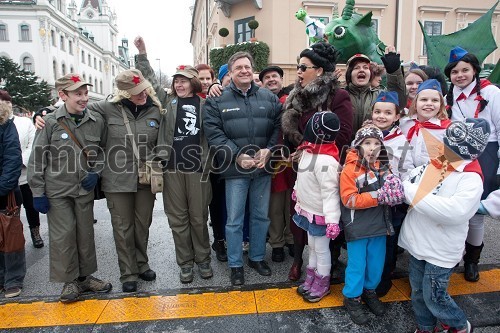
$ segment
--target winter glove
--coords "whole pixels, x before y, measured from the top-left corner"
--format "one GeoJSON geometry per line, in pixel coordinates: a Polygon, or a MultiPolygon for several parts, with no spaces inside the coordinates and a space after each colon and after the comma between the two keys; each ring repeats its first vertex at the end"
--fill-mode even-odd
{"type": "Polygon", "coordinates": [[[477,211],[478,214],[487,215],[489,215],[488,211],[486,209],[483,205],[482,202],[481,202],[477,211]]]}
{"type": "Polygon", "coordinates": [[[377,198],[379,205],[385,205],[394,206],[402,203],[404,199],[404,191],[402,183],[399,177],[395,176],[391,174],[392,175],[388,175],[383,185],[377,192],[378,196],[377,198]]]}
{"type": "Polygon", "coordinates": [[[328,225],[327,223],[326,234],[327,238],[334,240],[339,234],[340,232],[340,228],[338,223],[329,223],[328,225]]]}
{"type": "Polygon", "coordinates": [[[81,184],[84,190],[88,191],[92,191],[98,182],[99,176],[97,173],[93,172],[88,172],[87,176],[82,180],[81,184]]]}
{"type": "Polygon", "coordinates": [[[34,209],[40,213],[45,214],[49,211],[50,207],[50,204],[47,197],[44,195],[40,197],[34,197],[33,200],[34,209]]]}
{"type": "Polygon", "coordinates": [[[398,53],[390,52],[381,57],[381,59],[388,74],[392,74],[397,71],[400,67],[401,65],[400,56],[398,53]]]}

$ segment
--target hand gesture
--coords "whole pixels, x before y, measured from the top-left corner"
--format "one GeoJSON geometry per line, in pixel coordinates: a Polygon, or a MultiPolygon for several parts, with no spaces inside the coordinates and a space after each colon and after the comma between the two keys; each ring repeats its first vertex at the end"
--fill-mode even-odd
{"type": "Polygon", "coordinates": [[[265,148],[266,149],[261,149],[258,151],[257,152],[254,157],[255,165],[258,168],[264,168],[269,159],[271,155],[271,151],[269,149],[265,148]]]}
{"type": "Polygon", "coordinates": [[[242,154],[237,157],[236,161],[241,168],[245,169],[249,169],[255,166],[255,161],[252,157],[247,154],[242,154]]]}
{"type": "Polygon", "coordinates": [[[144,40],[141,36],[137,36],[134,40],[134,44],[138,50],[139,52],[139,54],[146,54],[146,46],[144,40]]]}

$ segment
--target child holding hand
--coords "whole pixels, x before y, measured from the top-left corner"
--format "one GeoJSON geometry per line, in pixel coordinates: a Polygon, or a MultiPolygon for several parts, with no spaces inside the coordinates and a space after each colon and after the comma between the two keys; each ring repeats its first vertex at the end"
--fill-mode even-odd
{"type": "Polygon", "coordinates": [[[330,280],[331,256],[329,247],[330,239],[335,239],[340,232],[339,224],[340,214],[340,206],[338,174],[339,166],[339,152],[334,140],[340,128],[340,119],[330,111],[316,112],[308,121],[304,134],[304,142],[296,149],[303,151],[298,167],[297,178],[293,193],[296,198],[295,214],[292,219],[299,227],[307,231],[309,251],[309,262],[307,268],[305,281],[298,287],[297,291],[306,300],[310,302],[317,302],[330,293],[330,280]]]}

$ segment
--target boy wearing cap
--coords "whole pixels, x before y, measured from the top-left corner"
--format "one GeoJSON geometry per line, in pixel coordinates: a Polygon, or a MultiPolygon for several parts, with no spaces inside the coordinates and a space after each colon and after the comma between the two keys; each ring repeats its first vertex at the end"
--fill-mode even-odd
{"type": "MultiPolygon", "coordinates": [[[[371,118],[371,108],[381,90],[380,88],[371,88],[371,81],[375,77],[370,67],[371,62],[369,57],[363,54],[356,54],[348,60],[346,74],[345,74],[347,86],[345,88],[348,92],[350,96],[354,111],[353,134],[361,127],[364,121],[371,118]]],[[[400,63],[400,56],[392,45],[386,48],[386,53],[382,58],[387,75],[387,89],[397,93],[400,108],[404,108],[406,100],[406,88],[400,63]]]]}
{"type": "Polygon", "coordinates": [[[455,333],[473,332],[465,314],[447,292],[450,276],[456,264],[461,261],[469,226],[469,220],[476,212],[479,206],[482,192],[482,171],[477,159],[483,152],[487,144],[490,133],[490,127],[487,121],[483,119],[466,118],[463,122],[453,122],[446,131],[440,149],[441,154],[424,165],[411,171],[408,179],[403,182],[405,202],[411,206],[402,226],[398,244],[410,253],[409,276],[411,287],[411,301],[417,325],[416,333],[444,332],[455,333]]]}
{"type": "Polygon", "coordinates": [[[28,182],[32,190],[35,209],[42,214],[46,214],[49,228],[50,258],[50,281],[63,282],[64,286],[60,298],[60,302],[67,303],[77,301],[83,292],[109,292],[112,287],[110,283],[99,280],[90,274],[97,272],[97,264],[94,239],[93,216],[94,188],[98,180],[103,158],[101,145],[105,136],[105,125],[102,116],[87,109],[89,83],[85,82],[78,74],[70,73],[58,79],[55,84],[58,93],[64,104],[55,111],[45,117],[45,127],[37,132],[28,165],[28,182]]]}

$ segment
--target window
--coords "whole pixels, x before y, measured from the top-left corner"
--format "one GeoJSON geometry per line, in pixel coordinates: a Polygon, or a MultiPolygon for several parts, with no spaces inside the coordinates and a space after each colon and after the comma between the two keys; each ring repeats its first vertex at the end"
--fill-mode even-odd
{"type": "Polygon", "coordinates": [[[73,44],[71,40],[69,40],[68,43],[68,50],[69,54],[71,54],[72,56],[73,52],[73,44]]]}
{"type": "Polygon", "coordinates": [[[70,73],[74,73],[74,69],[73,66],[70,66],[70,73]]]}
{"type": "MultiPolygon", "coordinates": [[[[425,21],[424,24],[424,29],[426,33],[428,36],[441,35],[442,33],[442,22],[436,21],[425,21]]],[[[423,50],[422,54],[427,56],[427,52],[425,43],[423,43],[423,50]]]]}
{"type": "Polygon", "coordinates": [[[102,62],[103,61],[99,60],[99,71],[102,72],[102,62]]]}
{"type": "Polygon", "coordinates": [[[98,92],[98,80],[96,79],[94,79],[94,88],[95,92],[98,92]]]}
{"type": "Polygon", "coordinates": [[[64,36],[61,35],[60,38],[60,46],[61,50],[65,51],[65,41],[64,36]]]}
{"type": "Polygon", "coordinates": [[[103,94],[103,81],[101,80],[99,84],[100,89],[100,93],[103,94]]]}
{"type": "Polygon", "coordinates": [[[248,25],[248,22],[254,19],[254,17],[249,17],[244,19],[238,20],[236,20],[234,24],[235,38],[235,43],[239,43],[243,42],[250,41],[251,35],[251,30],[248,25]]]}
{"type": "Polygon", "coordinates": [[[62,1],[63,0],[57,0],[57,10],[61,11],[63,10],[62,1]]]}
{"type": "Polygon", "coordinates": [[[112,65],[112,76],[115,76],[115,67],[116,66],[112,65]]]}
{"type": "Polygon", "coordinates": [[[95,56],[94,59],[94,68],[97,69],[97,60],[95,56]]]}
{"type": "Polygon", "coordinates": [[[379,36],[379,30],[378,28],[379,24],[379,20],[377,19],[372,19],[371,22],[371,26],[375,32],[376,36],[379,36]]]}
{"type": "Polygon", "coordinates": [[[89,67],[92,66],[92,61],[91,63],[92,58],[90,54],[88,54],[88,62],[87,63],[89,67]]]}
{"type": "Polygon", "coordinates": [[[31,41],[30,30],[30,29],[29,25],[25,24],[22,24],[20,27],[20,40],[23,41],[31,41]]]}
{"type": "Polygon", "coordinates": [[[8,38],[7,25],[3,24],[0,24],[0,41],[8,41],[8,38]]]}
{"type": "Polygon", "coordinates": [[[51,34],[52,46],[56,46],[56,34],[54,30],[51,30],[51,34]]]}
{"type": "MultiPolygon", "coordinates": [[[[89,79],[88,83],[89,82],[91,85],[92,83],[92,77],[90,74],[89,79]]],[[[89,86],[88,85],[89,91],[93,91],[93,88],[95,87],[89,86]]]]}
{"type": "Polygon", "coordinates": [[[56,60],[53,60],[53,70],[54,78],[56,81],[58,77],[57,68],[57,64],[56,60]]]}
{"type": "Polygon", "coordinates": [[[81,62],[84,63],[85,63],[85,53],[82,49],[81,54],[81,62]]]}
{"type": "Polygon", "coordinates": [[[25,56],[27,57],[24,57],[22,62],[23,64],[23,70],[30,71],[32,72],[33,70],[33,61],[30,56],[25,56]]]}
{"type": "Polygon", "coordinates": [[[62,74],[63,76],[66,75],[66,65],[63,63],[61,66],[62,74]]]}

